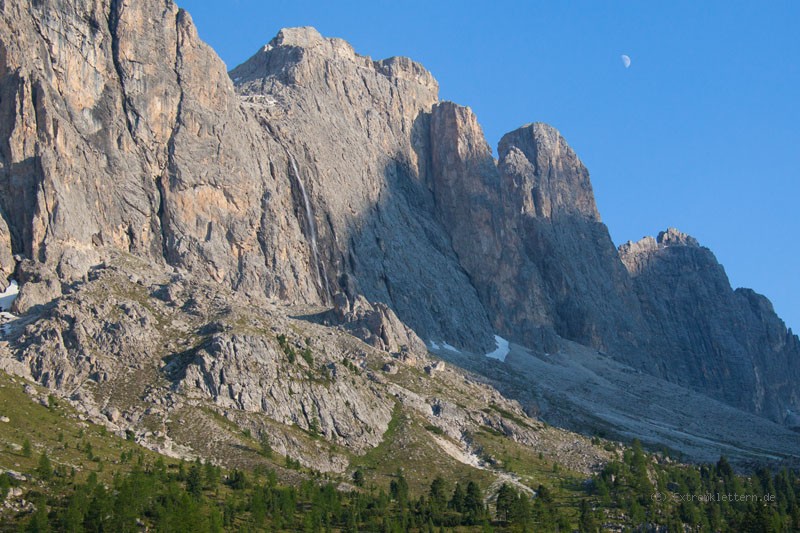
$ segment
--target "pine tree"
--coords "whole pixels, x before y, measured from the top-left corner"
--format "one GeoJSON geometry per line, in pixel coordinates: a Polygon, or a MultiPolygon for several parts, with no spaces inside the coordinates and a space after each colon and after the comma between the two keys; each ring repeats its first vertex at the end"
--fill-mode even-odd
{"type": "Polygon", "coordinates": [[[186,487],[188,492],[196,499],[200,498],[202,494],[202,474],[199,466],[196,462],[190,468],[186,478],[186,487]]]}
{"type": "Polygon", "coordinates": [[[255,489],[251,499],[250,508],[251,518],[254,524],[259,527],[263,525],[267,514],[267,502],[265,496],[265,491],[258,488],[255,489]]]}
{"type": "Polygon", "coordinates": [[[25,530],[28,533],[49,533],[51,530],[45,497],[41,496],[37,501],[36,508],[25,530]]]}
{"type": "Polygon", "coordinates": [[[556,514],[553,505],[553,498],[549,489],[543,485],[538,485],[537,492],[533,507],[533,515],[539,526],[539,529],[550,530],[556,526],[556,514]]]}
{"type": "Polygon", "coordinates": [[[507,484],[503,483],[498,491],[496,503],[496,514],[498,519],[508,521],[511,511],[514,506],[517,496],[516,491],[507,484]]]}
{"type": "Polygon", "coordinates": [[[582,500],[580,504],[580,509],[579,528],[582,533],[596,533],[600,527],[595,514],[589,503],[585,500],[582,500]]]}
{"type": "Polygon", "coordinates": [[[721,456],[716,466],[716,470],[717,476],[723,479],[723,481],[727,484],[731,482],[734,476],[734,472],[726,457],[725,456],[721,456]]]}
{"type": "Polygon", "coordinates": [[[235,468],[230,474],[226,482],[232,489],[237,490],[241,490],[245,488],[246,484],[246,478],[245,473],[235,468]]]}
{"type": "Polygon", "coordinates": [[[431,483],[429,494],[429,504],[433,520],[438,523],[442,518],[443,514],[447,507],[447,500],[445,482],[441,476],[437,476],[431,483]]]}
{"type": "Polygon", "coordinates": [[[85,485],[79,485],[70,498],[64,516],[63,521],[64,531],[67,533],[81,533],[85,530],[83,526],[85,517],[87,513],[89,504],[89,499],[88,490],[85,485]]]}
{"type": "Polygon", "coordinates": [[[448,504],[449,508],[450,508],[460,513],[463,512],[464,500],[464,493],[460,483],[456,483],[452,496],[448,504]]]}
{"type": "Polygon", "coordinates": [[[7,473],[2,473],[0,476],[0,503],[4,502],[7,495],[11,486],[11,481],[7,473]]]}
{"type": "Polygon", "coordinates": [[[211,490],[216,490],[220,480],[221,475],[219,467],[216,466],[210,462],[206,462],[204,465],[204,478],[206,486],[211,490]]]}
{"type": "Polygon", "coordinates": [[[402,508],[408,500],[408,485],[402,473],[402,471],[398,470],[395,478],[390,483],[390,494],[393,500],[397,501],[402,508]]]}
{"type": "Polygon", "coordinates": [[[53,475],[53,470],[51,462],[45,451],[43,452],[40,457],[36,471],[40,479],[47,481],[51,479],[53,475]]]}
{"type": "Polygon", "coordinates": [[[22,447],[22,453],[24,457],[31,457],[32,455],[32,447],[30,442],[28,438],[25,438],[22,447]]]}
{"type": "Polygon", "coordinates": [[[509,518],[510,523],[521,527],[521,531],[528,531],[530,527],[531,517],[532,513],[531,508],[531,502],[527,494],[520,492],[515,500],[513,505],[510,511],[509,518]]]}
{"type": "Polygon", "coordinates": [[[482,495],[480,488],[474,481],[470,480],[467,485],[466,493],[464,499],[464,507],[465,519],[468,524],[473,525],[480,524],[485,515],[485,508],[483,504],[482,495]]]}

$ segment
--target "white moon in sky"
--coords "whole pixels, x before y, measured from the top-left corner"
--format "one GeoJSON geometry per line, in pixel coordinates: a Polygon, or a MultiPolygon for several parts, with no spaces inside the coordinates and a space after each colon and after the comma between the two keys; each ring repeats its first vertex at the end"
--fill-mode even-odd
{"type": "Polygon", "coordinates": [[[627,55],[622,54],[621,57],[623,64],[626,69],[630,67],[631,63],[631,58],[627,55]]]}

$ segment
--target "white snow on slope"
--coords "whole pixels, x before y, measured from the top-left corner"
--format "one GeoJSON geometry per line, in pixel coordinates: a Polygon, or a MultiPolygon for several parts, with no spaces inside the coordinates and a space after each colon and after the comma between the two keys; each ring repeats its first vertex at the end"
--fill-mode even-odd
{"type": "Polygon", "coordinates": [[[484,355],[487,357],[499,360],[500,361],[505,362],[506,357],[510,350],[509,343],[510,342],[497,335],[494,336],[497,348],[493,351],[484,355]]]}
{"type": "Polygon", "coordinates": [[[456,353],[462,353],[457,348],[444,341],[437,342],[433,340],[429,340],[427,344],[429,349],[437,351],[440,350],[447,350],[456,353]]]}
{"type": "Polygon", "coordinates": [[[443,348],[452,352],[459,353],[461,352],[458,349],[451,345],[446,342],[444,342],[442,346],[443,348]]]}
{"type": "Polygon", "coordinates": [[[15,280],[11,280],[8,288],[4,292],[0,293],[0,308],[4,311],[8,311],[16,298],[19,292],[19,286],[15,280]]]}

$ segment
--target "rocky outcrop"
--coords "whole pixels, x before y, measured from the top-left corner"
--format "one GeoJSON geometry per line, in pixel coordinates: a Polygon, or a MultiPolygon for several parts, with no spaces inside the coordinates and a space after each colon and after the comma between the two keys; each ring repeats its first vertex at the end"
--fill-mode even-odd
{"type": "Polygon", "coordinates": [[[295,163],[295,204],[316,228],[319,264],[316,270],[327,293],[363,294],[368,301],[385,303],[424,339],[446,339],[452,344],[482,349],[491,346],[492,330],[480,299],[454,253],[447,230],[441,225],[430,189],[433,178],[429,168],[431,110],[438,98],[438,84],[424,68],[405,57],[374,61],[358,54],[344,40],[323,38],[314,28],[283,29],[266,47],[230,73],[248,113],[280,142],[295,163]]]}
{"type": "MultiPolygon", "coordinates": [[[[333,307],[339,322],[366,342],[387,351],[422,350],[420,338],[482,353],[492,350],[494,333],[548,354],[573,341],[605,352],[631,366],[723,399],[730,404],[777,420],[800,409],[798,343],[763,298],[747,290],[733,291],[712,254],[675,230],[616,251],[598,213],[587,170],[555,128],[529,123],[501,139],[496,161],[471,110],[438,99],[438,83],[422,66],[404,57],[376,61],[356,53],[345,41],[325,38],[312,28],[285,29],[244,64],[227,73],[220,59],[198,38],[190,16],[170,1],[43,1],[0,3],[0,285],[14,271],[22,287],[14,306],[31,328],[15,346],[14,361],[47,386],[67,387],[115,376],[119,360],[141,356],[139,340],[160,329],[148,301],[211,318],[210,305],[231,306],[232,300],[265,307],[272,300],[333,307]],[[121,255],[175,275],[125,307],[78,301],[74,291],[121,255]],[[205,300],[173,288],[184,276],[213,286],[205,300]],[[95,353],[107,344],[113,357],[100,364],[95,353]],[[95,304],[102,320],[83,325],[95,304]]],[[[198,393],[242,411],[263,404],[269,385],[252,376],[238,353],[266,365],[272,352],[246,335],[230,336],[219,330],[206,344],[183,347],[187,354],[175,371],[183,394],[198,393]],[[224,385],[218,365],[239,371],[236,390],[224,385]]],[[[337,401],[314,389],[339,410],[324,423],[353,429],[337,401]]],[[[301,419],[295,409],[271,413],[282,421],[301,419]]],[[[305,407],[313,395],[303,388],[305,407]]]]}
{"type": "Polygon", "coordinates": [[[62,295],[62,285],[56,273],[43,264],[32,260],[22,260],[18,266],[17,271],[18,282],[23,286],[11,309],[18,314],[24,314],[41,308],[49,304],[62,295]]]}
{"type": "Polygon", "coordinates": [[[649,267],[650,263],[653,258],[658,257],[658,252],[668,246],[676,246],[699,247],[698,241],[694,238],[674,228],[668,228],[666,231],[660,232],[657,238],[650,236],[646,236],[637,242],[629,241],[619,247],[619,252],[620,258],[631,276],[636,277],[649,267]]]}
{"type": "Polygon", "coordinates": [[[414,354],[425,354],[427,345],[416,335],[413,330],[401,322],[389,307],[381,303],[370,304],[364,297],[357,295],[352,299],[341,293],[334,296],[333,323],[342,326],[354,336],[379,349],[400,355],[409,362],[414,362],[415,358],[414,354]]]}
{"type": "Polygon", "coordinates": [[[15,264],[12,254],[11,242],[9,229],[0,209],[0,292],[5,291],[9,285],[9,279],[13,273],[15,264]]]}
{"type": "Polygon", "coordinates": [[[650,372],[748,411],[762,415],[782,423],[788,410],[796,410],[800,397],[796,385],[800,376],[800,342],[777,316],[768,300],[749,289],[732,289],[724,270],[710,250],[699,245],[695,238],[670,228],[655,239],[647,237],[636,243],[628,243],[620,247],[620,256],[631,274],[649,333],[646,359],[640,361],[650,372]]]}
{"type": "MultiPolygon", "coordinates": [[[[302,368],[295,369],[285,361],[286,357],[277,346],[260,336],[228,334],[213,336],[199,349],[190,354],[178,355],[165,369],[176,381],[175,389],[188,397],[210,398],[220,407],[264,414],[273,420],[289,426],[295,425],[307,431],[318,433],[361,454],[379,443],[391,417],[392,403],[376,395],[369,386],[355,387],[346,380],[329,378],[327,386],[309,379],[302,379],[302,368]]],[[[313,364],[298,359],[296,363],[315,371],[313,364]]],[[[339,367],[338,372],[347,372],[343,367],[339,367]]]]}
{"type": "Polygon", "coordinates": [[[351,349],[311,331],[302,336],[294,333],[283,315],[267,311],[264,301],[257,315],[251,302],[238,293],[217,291],[212,283],[189,276],[169,275],[150,266],[117,258],[112,265],[94,269],[88,278],[40,312],[37,321],[17,320],[4,335],[5,340],[0,368],[32,380],[65,397],[98,422],[139,432],[144,419],[155,416],[160,424],[174,412],[188,405],[213,405],[221,412],[239,412],[265,417],[277,423],[298,428],[361,454],[379,443],[392,415],[393,401],[377,390],[354,364],[344,364],[356,355],[351,349]]]}
{"type": "Polygon", "coordinates": [[[105,2],[77,2],[70,10],[52,1],[3,4],[0,19],[0,102],[0,208],[9,227],[13,252],[43,263],[65,280],[77,279],[108,256],[108,250],[121,250],[198,272],[226,285],[299,300],[319,300],[319,289],[307,274],[312,254],[294,211],[287,178],[290,164],[282,148],[245,116],[221,60],[198,38],[190,17],[171,2],[105,2]]]}

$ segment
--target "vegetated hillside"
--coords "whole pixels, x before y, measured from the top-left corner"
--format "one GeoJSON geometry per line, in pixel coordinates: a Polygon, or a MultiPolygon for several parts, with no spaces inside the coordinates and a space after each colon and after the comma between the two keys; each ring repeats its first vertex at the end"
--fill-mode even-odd
{"type": "Polygon", "coordinates": [[[569,478],[576,487],[617,453],[593,444],[587,439],[528,418],[520,408],[476,377],[423,354],[417,355],[396,344],[396,338],[404,334],[390,312],[363,302],[348,302],[333,312],[317,307],[287,307],[259,299],[249,300],[212,284],[168,271],[158,272],[138,258],[123,254],[97,270],[33,319],[22,318],[7,324],[2,349],[21,354],[19,359],[3,358],[8,369],[51,387],[44,390],[16,378],[8,385],[9,405],[38,410],[45,419],[10,411],[9,462],[2,467],[13,469],[26,465],[15,461],[14,444],[23,444],[22,426],[35,446],[46,446],[53,461],[67,463],[58,446],[51,448],[61,426],[74,427],[73,416],[101,425],[103,430],[174,458],[210,462],[249,473],[270,467],[282,482],[297,483],[304,479],[329,479],[350,489],[357,471],[362,485],[386,488],[401,469],[412,493],[419,494],[439,475],[447,482],[474,480],[488,497],[504,482],[524,489],[569,478]],[[22,389],[35,399],[58,404],[53,411],[29,402],[22,389]],[[349,331],[395,351],[391,354],[354,337],[349,331]]]}
{"type": "MultiPolygon", "coordinates": [[[[255,439],[245,431],[240,455],[251,457],[247,468],[225,468],[208,461],[181,461],[158,455],[134,443],[131,436],[86,421],[83,415],[45,390],[3,373],[0,377],[0,398],[4,407],[0,425],[0,502],[0,531],[61,531],[126,530],[150,527],[163,531],[283,530],[330,531],[426,531],[443,527],[459,531],[495,529],[512,531],[617,530],[650,522],[677,531],[688,525],[703,531],[791,531],[800,528],[800,478],[786,470],[773,474],[762,468],[749,478],[737,477],[724,459],[711,466],[685,467],[643,453],[638,442],[627,450],[607,441],[593,440],[616,457],[589,480],[541,453],[537,457],[495,429],[486,428],[478,437],[487,444],[483,452],[484,469],[451,470],[442,460],[425,463],[425,477],[420,477],[422,456],[406,460],[390,448],[409,443],[409,421],[396,415],[384,436],[384,443],[359,461],[352,473],[320,473],[274,451],[264,438],[255,439]],[[721,501],[728,494],[742,495],[741,501],[721,501]],[[374,474],[395,467],[385,478],[374,474]]],[[[516,414],[503,412],[511,421],[526,423],[516,414]]]]}

